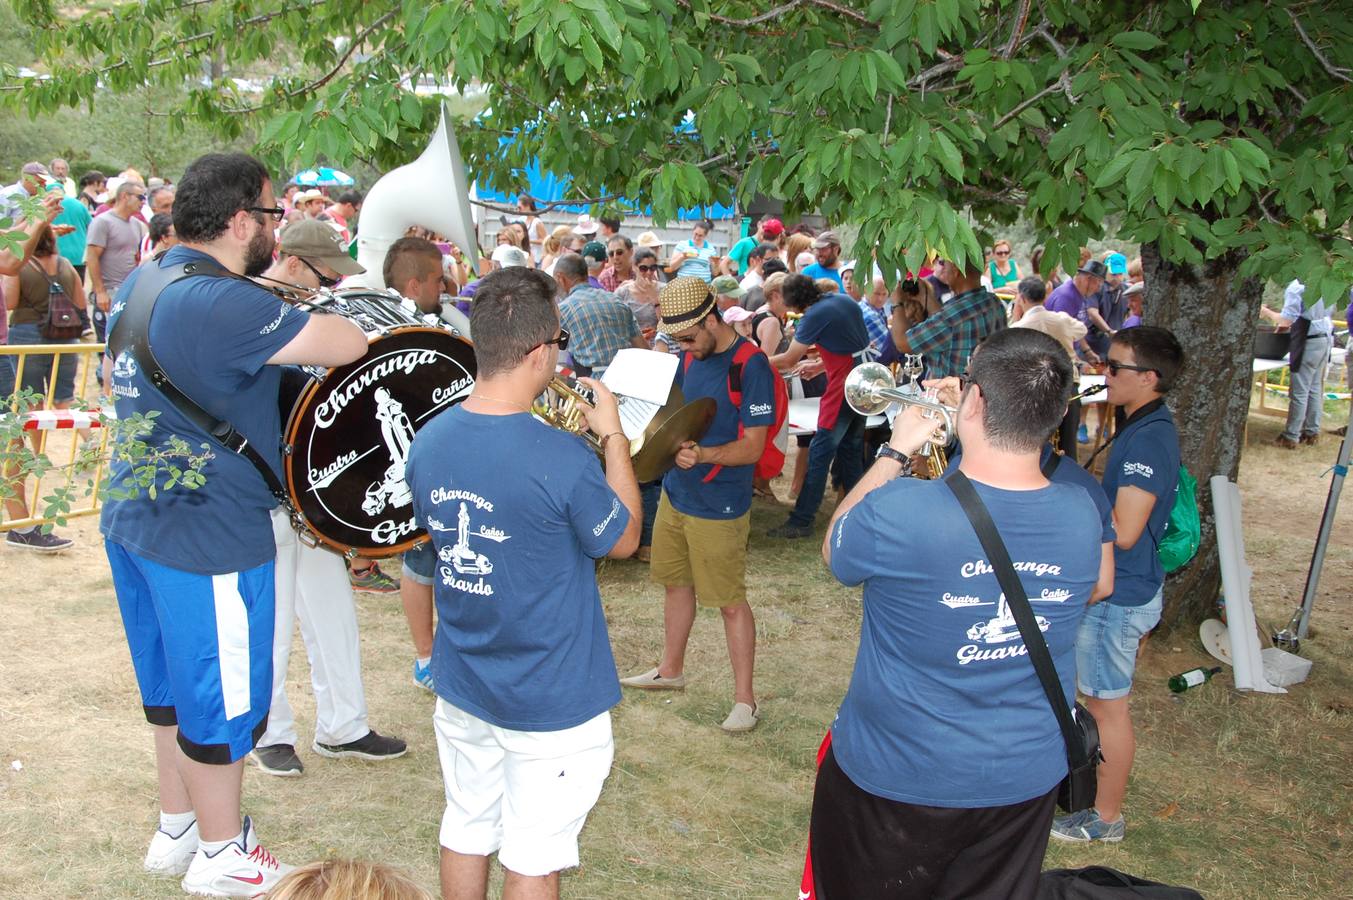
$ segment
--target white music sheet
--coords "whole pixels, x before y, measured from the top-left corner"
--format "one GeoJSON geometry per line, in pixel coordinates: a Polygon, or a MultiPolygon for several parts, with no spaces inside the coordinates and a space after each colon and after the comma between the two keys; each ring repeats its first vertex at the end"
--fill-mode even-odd
{"type": "Polygon", "coordinates": [[[660,406],[666,403],[674,378],[679,359],[675,354],[635,348],[626,348],[617,352],[612,362],[604,372],[601,381],[614,393],[636,398],[660,406]]]}

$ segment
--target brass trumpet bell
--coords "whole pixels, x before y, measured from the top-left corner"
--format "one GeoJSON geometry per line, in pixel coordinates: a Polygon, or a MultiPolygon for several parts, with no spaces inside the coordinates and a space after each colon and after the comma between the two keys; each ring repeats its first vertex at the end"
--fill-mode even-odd
{"type": "Polygon", "coordinates": [[[945,446],[955,431],[954,422],[955,408],[927,399],[896,386],[891,371],[884,365],[873,362],[866,362],[857,366],[848,374],[843,386],[844,398],[849,407],[860,415],[867,416],[880,414],[893,404],[917,406],[930,411],[943,420],[944,430],[930,441],[937,446],[945,446]]]}

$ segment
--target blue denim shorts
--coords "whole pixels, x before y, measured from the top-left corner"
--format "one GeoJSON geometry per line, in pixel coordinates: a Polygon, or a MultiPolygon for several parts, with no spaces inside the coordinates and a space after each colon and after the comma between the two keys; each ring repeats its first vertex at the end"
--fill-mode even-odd
{"type": "Polygon", "coordinates": [[[1163,601],[1163,587],[1149,602],[1141,606],[1122,606],[1103,601],[1088,608],[1080,626],[1076,647],[1078,689],[1086,696],[1107,700],[1122,698],[1130,694],[1140,640],[1160,621],[1163,601]]]}
{"type": "Polygon", "coordinates": [[[429,540],[404,553],[402,559],[402,576],[410,579],[416,583],[429,586],[433,585],[437,560],[434,544],[429,540]]]}

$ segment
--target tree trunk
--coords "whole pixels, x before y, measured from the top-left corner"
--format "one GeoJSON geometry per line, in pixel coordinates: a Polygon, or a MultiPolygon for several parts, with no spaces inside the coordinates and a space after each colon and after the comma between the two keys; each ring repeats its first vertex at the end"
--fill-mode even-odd
{"type": "Polygon", "coordinates": [[[1254,332],[1263,288],[1258,280],[1237,275],[1245,256],[1241,250],[1196,266],[1163,259],[1154,242],[1140,247],[1145,281],[1144,314],[1146,324],[1168,328],[1177,336],[1187,356],[1184,371],[1166,398],[1179,427],[1182,462],[1197,480],[1202,543],[1193,561],[1167,578],[1163,626],[1190,630],[1214,612],[1222,588],[1209,478],[1220,474],[1234,481],[1238,473],[1251,394],[1254,332]]]}

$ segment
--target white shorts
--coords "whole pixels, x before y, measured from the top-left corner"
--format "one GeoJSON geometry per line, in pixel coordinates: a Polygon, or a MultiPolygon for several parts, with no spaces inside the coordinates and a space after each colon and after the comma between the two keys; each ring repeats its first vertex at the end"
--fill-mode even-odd
{"type": "Polygon", "coordinates": [[[496,851],[501,865],[522,876],[542,876],[580,864],[577,839],[588,813],[596,803],[612,763],[614,749],[609,711],[570,729],[545,732],[517,731],[496,727],[439,698],[433,715],[447,803],[439,836],[440,845],[458,854],[488,856],[496,851]]]}

